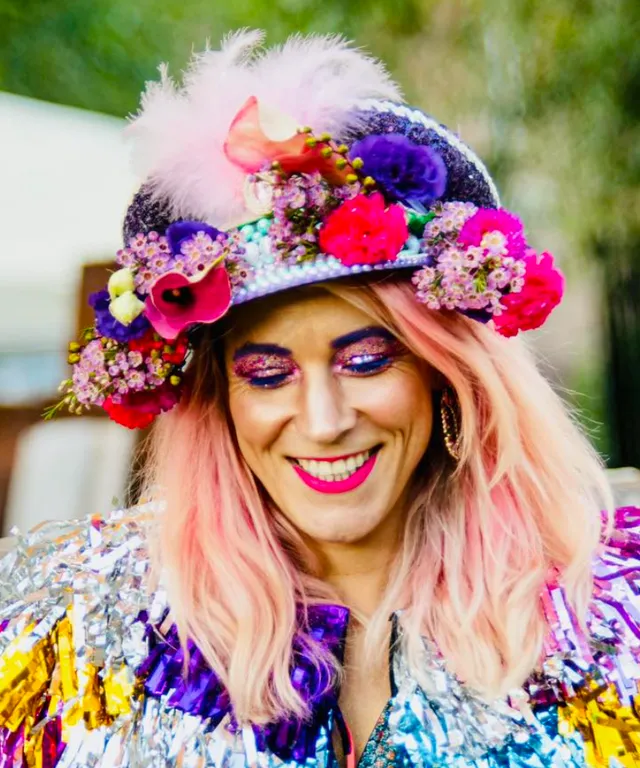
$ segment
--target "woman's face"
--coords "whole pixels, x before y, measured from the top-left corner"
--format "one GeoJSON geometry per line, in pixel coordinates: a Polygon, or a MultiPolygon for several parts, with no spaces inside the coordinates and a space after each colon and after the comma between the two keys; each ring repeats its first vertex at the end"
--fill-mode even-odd
{"type": "Polygon", "coordinates": [[[428,444],[432,428],[431,378],[428,367],[407,351],[397,339],[362,311],[338,297],[320,290],[268,299],[246,309],[226,340],[225,359],[229,383],[230,408],[239,446],[247,464],[285,516],[303,534],[319,542],[358,543],[385,523],[403,513],[403,496],[412,475],[428,444]]]}

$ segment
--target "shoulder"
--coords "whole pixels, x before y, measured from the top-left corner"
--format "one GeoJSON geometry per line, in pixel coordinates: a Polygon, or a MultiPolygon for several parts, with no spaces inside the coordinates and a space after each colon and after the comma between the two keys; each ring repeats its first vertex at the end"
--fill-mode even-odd
{"type": "Polygon", "coordinates": [[[14,734],[16,747],[26,754],[29,747],[28,726],[47,722],[52,734],[64,728],[69,738],[78,719],[73,714],[74,708],[85,713],[85,721],[92,710],[102,726],[130,709],[135,680],[135,669],[146,655],[145,620],[160,596],[152,590],[147,540],[156,510],[151,504],[132,509],[115,511],[104,517],[94,516],[81,520],[45,524],[25,536],[18,537],[17,546],[0,560],[0,748],[5,734],[14,734]]]}
{"type": "Polygon", "coordinates": [[[90,601],[95,605],[101,600],[122,599],[121,589],[127,594],[134,591],[136,603],[149,575],[148,535],[154,516],[153,504],[125,510],[116,510],[105,516],[96,515],[79,520],[59,521],[42,524],[28,534],[19,536],[14,547],[0,561],[0,615],[22,609],[37,611],[39,605],[78,600],[90,601]]]}
{"type": "MultiPolygon", "coordinates": [[[[584,626],[580,626],[567,602],[565,592],[558,583],[548,584],[543,595],[543,604],[547,620],[551,629],[546,650],[548,656],[563,656],[583,665],[611,667],[611,657],[632,659],[640,655],[640,508],[625,507],[615,510],[612,528],[603,537],[593,565],[593,591],[584,626]]],[[[635,662],[626,669],[637,671],[640,680],[640,669],[635,662]]]]}
{"type": "Polygon", "coordinates": [[[616,510],[612,527],[603,538],[593,566],[593,592],[585,622],[578,621],[561,586],[556,583],[548,584],[543,594],[543,608],[550,628],[541,673],[533,676],[528,685],[531,702],[538,712],[546,712],[549,706],[558,707],[554,730],[582,746],[589,761],[604,765],[614,758],[626,765],[634,765],[640,751],[640,719],[637,714],[640,688],[640,508],[626,507],[616,510]]]}

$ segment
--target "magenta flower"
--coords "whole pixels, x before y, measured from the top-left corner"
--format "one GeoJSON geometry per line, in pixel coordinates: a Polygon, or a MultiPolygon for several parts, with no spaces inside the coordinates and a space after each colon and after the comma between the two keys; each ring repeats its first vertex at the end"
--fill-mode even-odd
{"type": "MultiPolygon", "coordinates": [[[[527,246],[523,230],[523,224],[517,216],[503,209],[478,209],[476,213],[465,222],[458,236],[458,242],[466,246],[481,246],[493,252],[499,245],[498,241],[502,239],[506,251],[510,257],[521,259],[527,246]]],[[[496,249],[496,255],[500,255],[496,249]]]]}
{"type": "Polygon", "coordinates": [[[320,249],[325,253],[333,255],[346,265],[366,265],[396,260],[409,234],[403,208],[396,204],[387,205],[381,193],[374,193],[370,195],[361,194],[343,203],[327,217],[320,231],[319,238],[320,249]]]}
{"type": "Polygon", "coordinates": [[[539,256],[530,248],[524,258],[526,269],[523,288],[518,292],[505,295],[501,301],[503,312],[493,318],[496,329],[500,334],[509,337],[515,336],[520,331],[532,330],[541,326],[546,320],[552,311],[561,301],[564,289],[564,278],[561,272],[555,267],[552,255],[546,252],[539,256]]]}
{"type": "Polygon", "coordinates": [[[228,275],[223,265],[218,265],[192,279],[176,271],[161,276],[152,286],[145,304],[145,315],[157,333],[165,339],[172,341],[176,339],[181,331],[197,323],[213,323],[227,312],[231,303],[231,287],[228,275]]]}

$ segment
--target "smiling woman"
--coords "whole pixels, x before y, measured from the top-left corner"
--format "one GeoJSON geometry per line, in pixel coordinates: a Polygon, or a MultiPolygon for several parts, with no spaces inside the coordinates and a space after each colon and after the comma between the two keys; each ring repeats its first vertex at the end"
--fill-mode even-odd
{"type": "Polygon", "coordinates": [[[382,66],[337,39],[295,39],[276,51],[258,53],[259,34],[243,32],[196,60],[181,92],[167,79],[149,88],[133,127],[148,178],[128,209],[120,267],[94,302],[96,322],[71,349],[72,376],[63,386],[63,404],[77,411],[98,405],[127,427],[155,424],[142,507],[34,531],[0,569],[0,765],[245,767],[430,766],[605,766],[614,758],[631,767],[639,752],[638,734],[640,523],[638,509],[613,510],[599,460],[516,335],[541,325],[562,297],[563,279],[550,254],[530,249],[519,218],[499,207],[496,189],[481,161],[457,137],[418,110],[404,106],[382,66]]]}
{"type": "Polygon", "coordinates": [[[229,410],[238,444],[246,462],[282,514],[312,542],[354,542],[369,536],[393,513],[398,531],[402,495],[427,447],[432,423],[432,394],[425,367],[384,327],[371,327],[371,316],[334,295],[315,290],[266,300],[247,310],[226,339],[229,386],[229,410]],[[286,347],[272,345],[274,339],[286,347]],[[348,494],[338,500],[335,494],[348,494]]]}

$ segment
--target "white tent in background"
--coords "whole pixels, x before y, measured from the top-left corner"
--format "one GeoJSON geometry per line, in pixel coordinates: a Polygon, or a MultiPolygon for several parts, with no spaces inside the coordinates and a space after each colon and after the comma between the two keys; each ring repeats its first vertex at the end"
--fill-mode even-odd
{"type": "Polygon", "coordinates": [[[110,258],[121,245],[121,222],[128,202],[136,187],[136,181],[129,166],[129,152],[121,134],[125,121],[92,112],[0,93],[0,218],[2,234],[0,324],[3,330],[0,340],[3,349],[16,344],[42,347],[43,332],[48,343],[60,343],[66,336],[75,306],[69,311],[69,302],[73,302],[81,265],[91,259],[110,258]],[[47,303],[39,309],[31,296],[47,303]]]}
{"type": "MultiPolygon", "coordinates": [[[[83,263],[111,259],[121,244],[121,223],[127,204],[137,185],[129,166],[129,153],[122,137],[124,121],[90,112],[0,93],[0,254],[0,403],[33,403],[52,395],[59,380],[66,374],[66,345],[75,333],[77,293],[83,263]]],[[[73,418],[46,425],[41,423],[21,432],[15,457],[2,535],[15,523],[25,530],[44,519],[55,519],[109,510],[111,497],[122,494],[135,435],[105,420],[73,418]]]]}
{"type": "MultiPolygon", "coordinates": [[[[121,245],[121,222],[128,202],[136,187],[136,180],[129,166],[129,152],[122,135],[123,120],[78,109],[34,100],[0,92],[0,219],[2,238],[0,250],[0,361],[16,366],[8,361],[15,355],[64,353],[66,342],[74,330],[77,288],[83,262],[110,258],[121,245]]],[[[15,388],[8,390],[6,365],[2,365],[4,384],[0,385],[0,399],[15,401],[20,397],[15,388]]]]}

